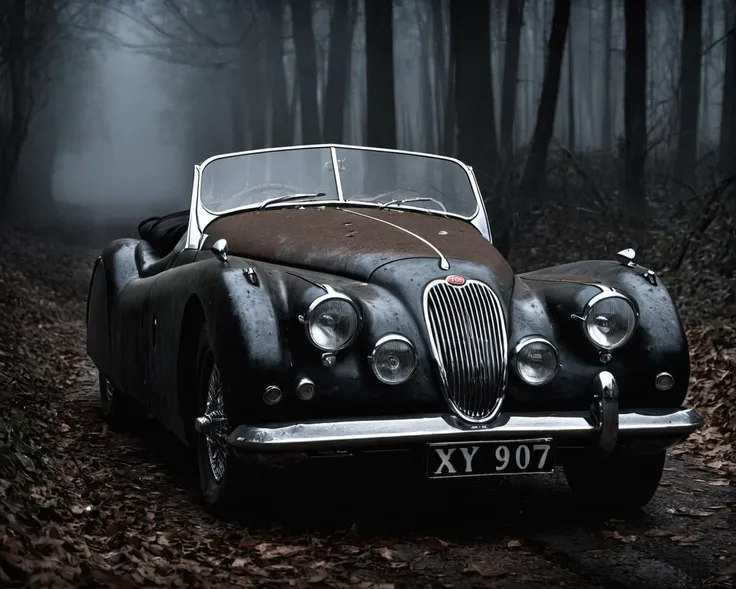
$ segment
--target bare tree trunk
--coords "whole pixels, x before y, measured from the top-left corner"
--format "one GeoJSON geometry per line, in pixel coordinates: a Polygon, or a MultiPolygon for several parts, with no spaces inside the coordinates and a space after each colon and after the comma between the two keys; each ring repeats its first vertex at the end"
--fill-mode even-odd
{"type": "Polygon", "coordinates": [[[604,82],[603,93],[603,99],[601,123],[601,147],[605,153],[611,153],[613,148],[613,128],[611,99],[613,71],[612,70],[612,46],[613,18],[613,0],[605,0],[604,25],[604,71],[603,78],[604,82]]]}
{"type": "Polygon", "coordinates": [[[329,50],[327,80],[323,113],[324,137],[325,142],[339,143],[343,141],[344,133],[344,118],[346,91],[346,84],[349,73],[347,69],[348,56],[350,52],[351,30],[349,23],[349,8],[347,0],[335,0],[332,4],[333,11],[330,23],[330,45],[329,50]]]}
{"type": "Polygon", "coordinates": [[[647,150],[647,123],[646,116],[647,94],[647,3],[640,0],[625,0],[625,34],[626,38],[624,98],[624,119],[625,131],[624,150],[625,154],[624,173],[625,213],[634,226],[643,226],[646,221],[646,205],[645,170],[647,150]]]}
{"type": "Polygon", "coordinates": [[[521,193],[525,195],[536,196],[544,186],[546,163],[550,143],[552,136],[556,114],[562,64],[571,9],[571,0],[555,0],[554,11],[548,46],[548,53],[542,90],[542,94],[539,101],[536,123],[529,154],[520,186],[521,193]]]}
{"type": "Polygon", "coordinates": [[[268,66],[268,80],[270,84],[272,146],[285,146],[293,142],[293,130],[289,111],[286,75],[284,64],[284,47],[283,0],[261,0],[261,10],[266,9],[269,19],[267,36],[266,59],[268,66]]]}
{"type": "Polygon", "coordinates": [[[514,125],[516,117],[516,111],[519,63],[520,57],[520,43],[523,20],[524,0],[508,0],[506,28],[506,43],[504,61],[504,69],[502,87],[500,133],[500,148],[506,159],[513,151],[514,145],[513,137],[514,125]]]}
{"type": "Polygon", "coordinates": [[[455,52],[451,42],[449,47],[447,84],[445,95],[443,125],[443,134],[442,153],[447,156],[455,156],[457,153],[457,120],[455,108],[455,52]]]}
{"type": "Polygon", "coordinates": [[[445,107],[447,100],[448,83],[445,35],[442,4],[442,0],[431,0],[432,42],[435,79],[434,97],[435,111],[435,125],[437,140],[437,149],[440,154],[450,155],[444,151],[445,145],[444,133],[445,107]]]}
{"type": "Polygon", "coordinates": [[[365,3],[366,80],[367,86],[367,144],[373,147],[396,148],[397,140],[393,51],[393,0],[370,0],[365,3]]]}
{"type": "Polygon", "coordinates": [[[310,0],[291,0],[292,20],[293,24],[297,74],[299,89],[302,136],[302,142],[306,144],[320,143],[321,138],[317,92],[317,67],[315,43],[312,20],[312,4],[310,0]]]}
{"type": "Polygon", "coordinates": [[[702,0],[683,0],[683,34],[681,48],[679,135],[674,178],[681,183],[692,185],[695,179],[695,169],[697,161],[698,119],[701,83],[702,8],[702,0]]]}
{"type": "Polygon", "coordinates": [[[719,155],[719,168],[722,175],[727,176],[736,175],[736,0],[723,0],[724,18],[728,35],[726,42],[726,61],[724,78],[719,155]]]}
{"type": "Polygon", "coordinates": [[[567,119],[568,127],[567,132],[568,144],[568,148],[571,152],[576,150],[576,124],[574,92],[574,53],[572,27],[568,27],[568,45],[567,49],[568,63],[568,121],[567,119]]]}
{"type": "Polygon", "coordinates": [[[455,106],[458,128],[458,157],[475,168],[476,172],[485,176],[480,182],[487,186],[487,180],[494,176],[498,158],[490,49],[490,8],[488,0],[481,0],[470,2],[462,0],[451,0],[450,9],[451,39],[454,51],[455,75],[455,106]]]}

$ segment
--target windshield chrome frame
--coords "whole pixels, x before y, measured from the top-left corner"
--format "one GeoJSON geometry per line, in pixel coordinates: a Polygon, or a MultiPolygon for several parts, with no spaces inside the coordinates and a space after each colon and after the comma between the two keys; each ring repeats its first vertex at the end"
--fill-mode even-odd
{"type": "Polygon", "coordinates": [[[487,240],[492,242],[492,235],[490,225],[477,181],[473,169],[456,158],[413,151],[328,143],[279,147],[220,154],[210,157],[194,167],[194,175],[190,207],[190,215],[185,248],[190,249],[200,249],[207,236],[203,231],[213,221],[221,216],[241,211],[257,210],[263,202],[248,205],[217,213],[208,210],[201,202],[200,194],[203,172],[207,165],[216,160],[271,152],[288,151],[303,149],[330,149],[338,199],[285,202],[273,205],[286,207],[301,206],[321,206],[348,203],[369,208],[379,208],[382,203],[376,203],[345,200],[341,184],[337,149],[383,152],[445,160],[459,165],[467,174],[471,188],[476,200],[476,209],[472,216],[464,216],[448,212],[436,211],[421,207],[405,206],[400,209],[433,214],[440,214],[466,221],[474,225],[487,240]]]}

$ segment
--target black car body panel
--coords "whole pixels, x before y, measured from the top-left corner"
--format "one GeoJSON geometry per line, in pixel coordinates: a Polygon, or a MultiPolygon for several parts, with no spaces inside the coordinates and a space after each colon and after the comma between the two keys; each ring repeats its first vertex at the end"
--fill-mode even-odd
{"type": "MultiPolygon", "coordinates": [[[[87,311],[87,352],[103,376],[120,391],[136,400],[187,444],[195,441],[196,396],[202,380],[197,372],[197,344],[205,325],[224,387],[228,420],[238,427],[228,440],[242,449],[286,447],[312,425],[329,447],[381,441],[369,438],[377,423],[386,419],[386,442],[431,441],[434,430],[443,439],[467,432],[471,438],[510,431],[513,437],[544,430],[531,422],[557,424],[571,435],[615,435],[618,424],[604,423],[602,415],[621,414],[623,433],[663,436],[663,448],[677,442],[700,424],[697,413],[680,409],[686,395],[690,369],[687,339],[675,304],[658,277],[630,261],[581,261],[516,275],[488,238],[487,221],[472,173],[468,170],[479,206],[476,218],[466,219],[438,210],[420,211],[362,202],[297,203],[212,213],[197,198],[201,168],[197,166],[190,213],[170,216],[156,238],[157,221],[147,220],[140,227],[141,239],[119,239],[107,245],[93,267],[87,311]],[[428,284],[480,285],[498,299],[495,320],[479,297],[471,301],[480,315],[502,331],[488,335],[477,333],[466,347],[471,319],[451,310],[447,320],[457,339],[439,352],[430,331],[427,307],[428,284]],[[327,292],[347,296],[357,306],[362,323],[354,341],[332,357],[311,343],[303,322],[310,305],[327,292]],[[629,299],[638,315],[633,335],[623,346],[610,352],[591,344],[580,318],[589,302],[602,292],[614,292],[629,299]],[[453,357],[468,390],[481,390],[491,360],[497,363],[498,407],[483,425],[464,418],[449,403],[447,373],[438,354],[449,358],[460,349],[478,358],[453,357]],[[374,373],[373,347],[388,334],[399,334],[412,342],[418,361],[410,378],[397,386],[382,383],[374,373]],[[557,372],[547,384],[529,385],[514,368],[516,346],[533,336],[553,344],[558,358],[557,372]],[[306,402],[293,393],[302,378],[314,382],[315,396],[306,402]],[[285,394],[276,404],[264,403],[264,390],[275,386],[285,394]],[[493,337],[498,345],[484,357],[471,346],[490,346],[493,337]],[[410,428],[423,428],[428,416],[436,421],[414,437],[410,428]],[[660,386],[661,375],[671,376],[672,386],[660,386]],[[617,384],[615,400],[602,398],[617,384]],[[508,349],[508,357],[497,358],[500,349],[508,349]],[[342,439],[339,431],[356,430],[342,439]]],[[[296,440],[301,448],[320,445],[308,437],[296,440]]]]}

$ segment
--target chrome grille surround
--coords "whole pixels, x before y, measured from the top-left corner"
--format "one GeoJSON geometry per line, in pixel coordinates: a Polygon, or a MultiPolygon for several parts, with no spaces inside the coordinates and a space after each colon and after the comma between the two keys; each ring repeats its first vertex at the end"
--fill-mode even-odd
{"type": "Polygon", "coordinates": [[[498,297],[487,284],[476,280],[468,280],[461,286],[451,285],[444,279],[438,279],[429,283],[424,291],[423,300],[424,317],[432,353],[440,373],[442,389],[447,403],[458,416],[471,423],[485,423],[497,416],[503,402],[508,378],[507,364],[508,352],[508,340],[503,308],[498,297]]]}

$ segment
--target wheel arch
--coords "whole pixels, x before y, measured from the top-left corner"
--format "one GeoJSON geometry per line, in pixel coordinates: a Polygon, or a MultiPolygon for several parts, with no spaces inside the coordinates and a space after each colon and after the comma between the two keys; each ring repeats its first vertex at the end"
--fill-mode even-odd
{"type": "Polygon", "coordinates": [[[184,440],[191,446],[194,444],[195,434],[193,423],[196,416],[197,348],[202,328],[206,321],[205,309],[197,295],[193,294],[188,299],[182,316],[181,329],[177,357],[177,402],[179,417],[182,423],[184,440]]]}

